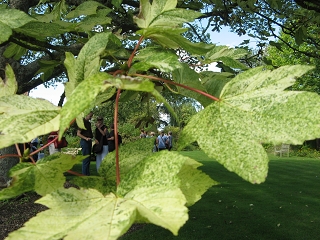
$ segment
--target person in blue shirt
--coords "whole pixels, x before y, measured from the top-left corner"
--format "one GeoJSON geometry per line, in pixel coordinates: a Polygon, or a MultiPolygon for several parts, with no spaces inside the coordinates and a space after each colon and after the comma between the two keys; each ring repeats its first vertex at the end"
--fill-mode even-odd
{"type": "Polygon", "coordinates": [[[158,150],[159,151],[165,150],[167,149],[165,144],[167,140],[167,136],[164,135],[164,131],[161,131],[159,136],[157,137],[156,142],[158,150]]]}

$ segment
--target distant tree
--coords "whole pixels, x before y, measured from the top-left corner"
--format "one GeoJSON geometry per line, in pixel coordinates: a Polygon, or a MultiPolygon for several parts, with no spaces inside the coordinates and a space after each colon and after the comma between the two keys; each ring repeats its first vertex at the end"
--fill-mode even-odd
{"type": "Polygon", "coordinates": [[[306,74],[302,77],[298,78],[296,82],[290,89],[295,90],[302,91],[311,91],[320,94],[320,58],[309,57],[301,52],[311,52],[315,50],[313,45],[309,45],[308,43],[304,43],[299,46],[295,43],[294,39],[289,35],[282,33],[280,38],[287,42],[291,44],[291,45],[284,44],[283,41],[279,41],[274,44],[267,49],[266,56],[270,62],[274,67],[279,67],[281,66],[299,64],[314,65],[315,69],[306,74]],[[294,45],[294,48],[289,47],[294,45]]]}

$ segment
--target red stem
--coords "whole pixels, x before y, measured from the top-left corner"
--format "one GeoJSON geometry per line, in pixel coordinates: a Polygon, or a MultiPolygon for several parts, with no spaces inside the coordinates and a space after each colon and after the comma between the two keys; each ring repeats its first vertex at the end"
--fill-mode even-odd
{"type": "Polygon", "coordinates": [[[115,105],[114,122],[114,132],[115,142],[116,160],[116,185],[118,186],[120,183],[120,166],[119,161],[118,136],[118,111],[119,99],[121,91],[121,89],[118,89],[117,92],[116,100],[115,105]]]}
{"type": "Polygon", "coordinates": [[[52,143],[56,141],[57,141],[58,137],[59,136],[56,137],[51,141],[41,147],[35,151],[30,154],[30,156],[37,154],[39,152],[50,145],[52,143]]]}
{"type": "Polygon", "coordinates": [[[22,156],[20,150],[19,146],[17,145],[19,144],[15,144],[16,149],[19,156],[20,158],[22,156]]]}
{"type": "MultiPolygon", "coordinates": [[[[30,154],[29,156],[34,164],[35,164],[35,162],[31,156],[32,156],[38,153],[43,150],[43,149],[47,147],[52,143],[56,141],[57,141],[58,137],[58,136],[56,137],[51,141],[41,147],[35,151],[30,154]]],[[[18,158],[22,157],[22,155],[19,148],[17,144],[15,144],[17,152],[19,153],[17,154],[8,154],[1,156],[0,155],[0,160],[1,158],[12,157],[20,157],[18,158]]]]}
{"type": "Polygon", "coordinates": [[[209,98],[215,101],[219,101],[220,99],[213,96],[207,93],[197,89],[181,84],[177,83],[173,81],[164,79],[157,77],[145,75],[139,74],[132,74],[133,76],[137,76],[152,79],[150,80],[161,81],[170,84],[182,87],[183,88],[196,92],[209,98]]]}
{"type": "Polygon", "coordinates": [[[21,155],[15,154],[5,154],[7,155],[2,155],[1,154],[0,159],[10,157],[19,157],[20,159],[21,155]]]}
{"type": "Polygon", "coordinates": [[[133,51],[128,60],[128,66],[130,69],[132,61],[137,50],[144,38],[145,37],[141,36],[138,42],[133,51]]]}
{"type": "Polygon", "coordinates": [[[68,170],[67,172],[74,175],[79,176],[86,176],[80,173],[76,172],[75,172],[71,170],[68,170]]]}

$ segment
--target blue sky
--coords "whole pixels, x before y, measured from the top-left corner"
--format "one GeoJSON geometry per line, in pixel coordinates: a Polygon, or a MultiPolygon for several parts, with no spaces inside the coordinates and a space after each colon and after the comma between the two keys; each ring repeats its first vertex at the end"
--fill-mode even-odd
{"type": "MultiPolygon", "coordinates": [[[[230,47],[233,47],[238,45],[245,40],[250,39],[250,37],[246,36],[242,36],[240,37],[236,34],[229,31],[228,28],[223,28],[219,33],[217,32],[211,33],[212,44],[213,43],[219,45],[226,45],[230,47]]],[[[64,90],[64,88],[63,84],[57,84],[57,86],[56,87],[46,88],[42,85],[39,86],[35,89],[31,90],[30,95],[31,96],[37,98],[41,98],[46,99],[53,103],[55,105],[57,105],[64,90]]],[[[254,48],[254,42],[251,42],[250,46],[254,48]]]]}

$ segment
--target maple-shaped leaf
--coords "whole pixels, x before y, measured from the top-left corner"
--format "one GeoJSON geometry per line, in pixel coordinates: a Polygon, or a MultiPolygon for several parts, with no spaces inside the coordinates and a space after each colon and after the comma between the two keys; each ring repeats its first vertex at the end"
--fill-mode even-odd
{"type": "Polygon", "coordinates": [[[0,97],[8,95],[12,95],[16,93],[18,87],[15,76],[13,70],[9,64],[7,64],[5,70],[5,79],[1,79],[1,76],[0,79],[0,97]]]}
{"type": "Polygon", "coordinates": [[[0,148],[7,147],[17,143],[23,143],[31,141],[34,138],[48,133],[52,131],[56,131],[59,127],[60,113],[60,107],[55,106],[47,100],[40,99],[36,99],[23,95],[10,95],[1,97],[0,98],[0,148]]]}
{"type": "Polygon", "coordinates": [[[158,0],[152,1],[152,5],[149,0],[142,0],[140,3],[140,12],[138,16],[133,19],[141,29],[136,32],[146,38],[150,38],[162,45],[162,46],[174,49],[181,47],[193,54],[201,55],[205,54],[215,46],[213,44],[197,43],[192,43],[181,35],[188,29],[181,28],[183,23],[193,21],[203,14],[192,10],[176,8],[177,0],[158,0]]]}
{"type": "Polygon", "coordinates": [[[36,164],[28,163],[20,163],[13,167],[10,171],[10,177],[12,177],[12,181],[10,187],[3,189],[0,193],[0,199],[6,199],[14,197],[20,195],[25,192],[34,191],[43,196],[50,193],[63,186],[66,180],[66,179],[63,173],[72,168],[74,164],[78,163],[86,157],[80,156],[74,157],[70,155],[58,153],[44,158],[39,160],[36,164]]]}
{"type": "Polygon", "coordinates": [[[295,82],[295,78],[301,76],[313,67],[298,65],[296,66],[285,66],[273,71],[268,71],[261,68],[253,69],[238,75],[234,79],[227,83],[221,93],[219,101],[211,104],[192,118],[181,134],[178,143],[180,148],[196,140],[208,156],[214,158],[229,170],[234,172],[246,180],[255,183],[262,183],[267,176],[268,166],[268,157],[261,143],[267,143],[278,144],[282,142],[292,144],[302,144],[304,140],[320,137],[320,130],[318,126],[320,121],[320,96],[314,93],[306,92],[283,91],[295,82]]]}
{"type": "Polygon", "coordinates": [[[135,221],[142,222],[151,222],[169,229],[175,234],[188,218],[185,198],[178,186],[180,181],[176,176],[183,164],[184,160],[180,158],[176,159],[163,158],[166,155],[162,154],[162,159],[159,156],[157,161],[148,161],[134,168],[122,181],[118,188],[116,195],[111,193],[105,196],[93,189],[82,190],[72,189],[59,189],[36,202],[48,206],[50,210],[42,212],[25,224],[25,227],[9,235],[8,239],[31,238],[35,239],[44,238],[50,239],[53,238],[77,239],[81,238],[100,239],[116,239],[126,232],[135,221]],[[34,227],[39,225],[41,221],[41,228],[34,232],[34,227]],[[163,174],[157,173],[159,168],[163,169],[163,174]],[[140,181],[131,182],[132,177],[136,178],[140,181]],[[155,171],[155,175],[148,175],[148,171],[151,174],[155,171]],[[54,220],[59,215],[59,221],[54,220]],[[95,225],[99,222],[98,226],[95,225]]]}
{"type": "Polygon", "coordinates": [[[191,10],[181,9],[176,8],[177,0],[155,0],[151,3],[147,0],[140,0],[140,12],[138,16],[134,18],[134,20],[140,28],[145,28],[159,26],[171,26],[175,27],[180,25],[185,22],[192,21],[196,18],[202,15],[201,13],[191,10]]]}
{"type": "Polygon", "coordinates": [[[190,206],[200,199],[202,194],[210,187],[216,183],[208,176],[197,169],[201,164],[190,158],[182,156],[176,152],[161,151],[153,154],[140,160],[132,169],[125,174],[119,186],[117,193],[124,196],[133,189],[137,189],[143,186],[145,190],[159,187],[170,186],[176,186],[180,188],[185,195],[186,199],[186,204],[190,206]],[[173,174],[177,176],[177,178],[172,179],[173,174]]]}
{"type": "MultiPolygon", "coordinates": [[[[186,178],[193,179],[188,181],[185,185],[193,184],[194,180],[198,183],[188,187],[198,187],[200,182],[203,181],[202,177],[191,177],[197,175],[193,173],[190,175],[183,166],[187,166],[196,169],[199,164],[187,157],[184,157],[175,152],[162,151],[142,160],[129,171],[122,179],[115,193],[104,195],[93,189],[77,189],[73,188],[65,189],[61,188],[47,195],[36,202],[46,206],[50,209],[40,213],[25,224],[23,228],[9,234],[8,239],[37,239],[41,238],[48,239],[56,238],[73,239],[117,239],[127,231],[134,222],[147,223],[152,223],[168,229],[176,236],[179,229],[186,221],[188,217],[187,213],[186,202],[184,195],[180,189],[181,184],[186,178]],[[38,227],[41,222],[41,228],[38,227]],[[56,220],[58,216],[59,221],[56,220]]],[[[209,182],[206,178],[205,185],[209,187],[209,182]]]]}

